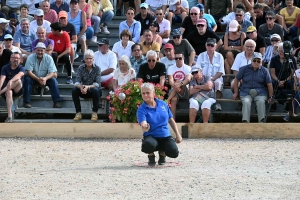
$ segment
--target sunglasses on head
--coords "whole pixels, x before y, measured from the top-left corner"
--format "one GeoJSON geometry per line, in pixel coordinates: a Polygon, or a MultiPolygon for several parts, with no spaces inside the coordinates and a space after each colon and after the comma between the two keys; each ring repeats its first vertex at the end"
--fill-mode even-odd
{"type": "Polygon", "coordinates": [[[173,39],[179,39],[181,37],[179,36],[173,36],[173,39]]]}
{"type": "Polygon", "coordinates": [[[156,13],[156,15],[162,15],[162,13],[156,13]]]}
{"type": "Polygon", "coordinates": [[[190,13],[190,15],[198,15],[198,13],[190,13]]]}
{"type": "Polygon", "coordinates": [[[182,60],[184,58],[180,57],[175,57],[175,60],[182,60]]]}
{"type": "Polygon", "coordinates": [[[259,59],[253,59],[252,61],[257,63],[261,63],[261,60],[259,59]]]}
{"type": "Polygon", "coordinates": [[[202,24],[197,24],[197,27],[204,27],[206,25],[202,24]]]}
{"type": "Polygon", "coordinates": [[[152,59],[149,59],[148,62],[156,62],[156,60],[154,59],[150,60],[152,59]]]}
{"type": "Polygon", "coordinates": [[[213,44],[206,44],[206,46],[212,47],[216,46],[213,44]]]}
{"type": "Polygon", "coordinates": [[[271,17],[267,17],[264,19],[268,20],[272,20],[274,18],[271,17]]]}

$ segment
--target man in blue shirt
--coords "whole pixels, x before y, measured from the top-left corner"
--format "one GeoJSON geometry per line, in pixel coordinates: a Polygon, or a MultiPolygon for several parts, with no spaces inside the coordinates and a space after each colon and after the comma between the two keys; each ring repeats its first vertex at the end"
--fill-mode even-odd
{"type": "Polygon", "coordinates": [[[48,86],[50,90],[53,102],[53,108],[61,108],[60,101],[61,101],[58,87],[58,83],[55,77],[57,70],[54,62],[51,56],[45,53],[46,47],[44,43],[40,42],[36,45],[35,51],[36,53],[31,54],[28,58],[25,67],[27,74],[24,81],[24,108],[31,108],[30,101],[30,97],[32,90],[32,86],[37,83],[43,87],[48,86]]]}
{"type": "Polygon", "coordinates": [[[273,89],[272,82],[268,69],[262,66],[262,56],[260,53],[254,52],[253,56],[252,63],[241,68],[235,78],[233,84],[234,90],[233,99],[237,99],[238,95],[238,82],[242,79],[242,84],[240,87],[240,96],[243,105],[242,110],[242,121],[248,123],[250,122],[251,106],[253,100],[256,104],[257,111],[258,117],[258,122],[260,123],[264,122],[265,116],[265,102],[267,99],[270,104],[273,93],[273,89]],[[265,88],[266,83],[268,90],[267,92],[265,88]]]}
{"type": "Polygon", "coordinates": [[[1,71],[0,85],[1,91],[0,89],[0,94],[6,101],[8,116],[5,122],[10,123],[8,122],[12,122],[12,109],[13,97],[17,97],[22,95],[23,91],[22,86],[22,82],[25,71],[25,70],[24,66],[20,65],[20,63],[21,55],[16,52],[12,54],[11,53],[10,60],[11,63],[4,66],[3,67],[1,71]]]}
{"type": "Polygon", "coordinates": [[[59,13],[59,12],[63,10],[64,11],[69,12],[69,8],[70,6],[65,2],[62,1],[64,0],[55,0],[57,1],[51,4],[50,5],[50,9],[51,9],[55,10],[58,15],[59,13]]]}

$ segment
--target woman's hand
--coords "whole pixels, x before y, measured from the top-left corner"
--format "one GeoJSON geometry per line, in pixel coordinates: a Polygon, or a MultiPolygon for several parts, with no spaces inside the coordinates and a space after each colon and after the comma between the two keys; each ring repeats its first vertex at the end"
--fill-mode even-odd
{"type": "Polygon", "coordinates": [[[181,135],[179,133],[177,134],[175,139],[176,143],[181,143],[182,139],[181,135]]]}

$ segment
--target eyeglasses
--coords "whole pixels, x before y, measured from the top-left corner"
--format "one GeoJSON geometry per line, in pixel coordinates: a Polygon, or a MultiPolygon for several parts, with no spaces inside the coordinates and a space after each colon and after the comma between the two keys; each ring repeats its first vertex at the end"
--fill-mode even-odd
{"type": "Polygon", "coordinates": [[[194,75],[199,73],[198,72],[193,72],[190,74],[194,75]]]}
{"type": "Polygon", "coordinates": [[[157,61],[153,59],[151,59],[153,60],[149,59],[148,62],[153,62],[153,63],[157,61]]]}
{"type": "Polygon", "coordinates": [[[127,15],[134,15],[134,13],[127,13],[127,15]]]}
{"type": "Polygon", "coordinates": [[[150,26],[152,26],[157,27],[153,24],[150,24],[150,26]]]}
{"type": "Polygon", "coordinates": [[[179,36],[173,36],[173,39],[179,39],[181,37],[179,36]]]}
{"type": "Polygon", "coordinates": [[[245,47],[250,49],[254,48],[254,46],[247,46],[245,47]]]}
{"type": "Polygon", "coordinates": [[[238,17],[242,17],[244,15],[241,14],[237,14],[234,16],[238,17]]]}
{"type": "Polygon", "coordinates": [[[261,60],[259,59],[253,59],[252,61],[257,63],[261,63],[261,60]]]}
{"type": "Polygon", "coordinates": [[[197,24],[197,27],[204,27],[206,25],[202,24],[197,24]]]}
{"type": "Polygon", "coordinates": [[[272,20],[274,18],[271,17],[267,17],[264,19],[268,20],[272,20]]]}
{"type": "Polygon", "coordinates": [[[206,46],[210,47],[214,47],[216,45],[212,44],[206,44],[206,46]]]}
{"type": "Polygon", "coordinates": [[[135,52],[141,51],[141,49],[134,49],[136,50],[132,50],[135,52]]]}
{"type": "Polygon", "coordinates": [[[281,40],[271,40],[271,42],[279,42],[281,40]]]}
{"type": "Polygon", "coordinates": [[[162,15],[162,13],[156,13],[156,15],[162,15]]]}
{"type": "Polygon", "coordinates": [[[251,34],[255,32],[255,31],[251,32],[247,32],[247,34],[251,34]]]}
{"type": "Polygon", "coordinates": [[[184,58],[180,57],[175,57],[175,60],[182,60],[184,58]]]}
{"type": "Polygon", "coordinates": [[[5,39],[5,41],[12,41],[12,39],[5,39]]]}
{"type": "Polygon", "coordinates": [[[142,7],[140,8],[146,10],[146,8],[144,7],[142,7]]]}
{"type": "Polygon", "coordinates": [[[9,57],[12,59],[19,59],[21,58],[15,57],[9,57]]]}
{"type": "Polygon", "coordinates": [[[198,13],[190,13],[190,15],[198,15],[198,13]]]}

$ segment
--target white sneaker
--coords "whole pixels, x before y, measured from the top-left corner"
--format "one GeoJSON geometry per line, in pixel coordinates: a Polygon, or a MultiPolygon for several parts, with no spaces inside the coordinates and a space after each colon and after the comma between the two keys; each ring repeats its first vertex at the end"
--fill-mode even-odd
{"type": "Polygon", "coordinates": [[[71,72],[74,73],[75,73],[73,66],[72,64],[71,66],[71,72]]]}
{"type": "Polygon", "coordinates": [[[107,28],[107,26],[104,26],[102,29],[102,33],[104,34],[108,34],[106,35],[110,34],[110,33],[107,28]]]}
{"type": "Polygon", "coordinates": [[[93,36],[91,40],[96,43],[97,41],[97,36],[93,36]]]}
{"type": "Polygon", "coordinates": [[[76,53],[74,59],[75,60],[80,56],[76,53]]]}
{"type": "Polygon", "coordinates": [[[215,107],[215,110],[218,111],[222,111],[222,108],[220,104],[218,102],[215,107]]]}

